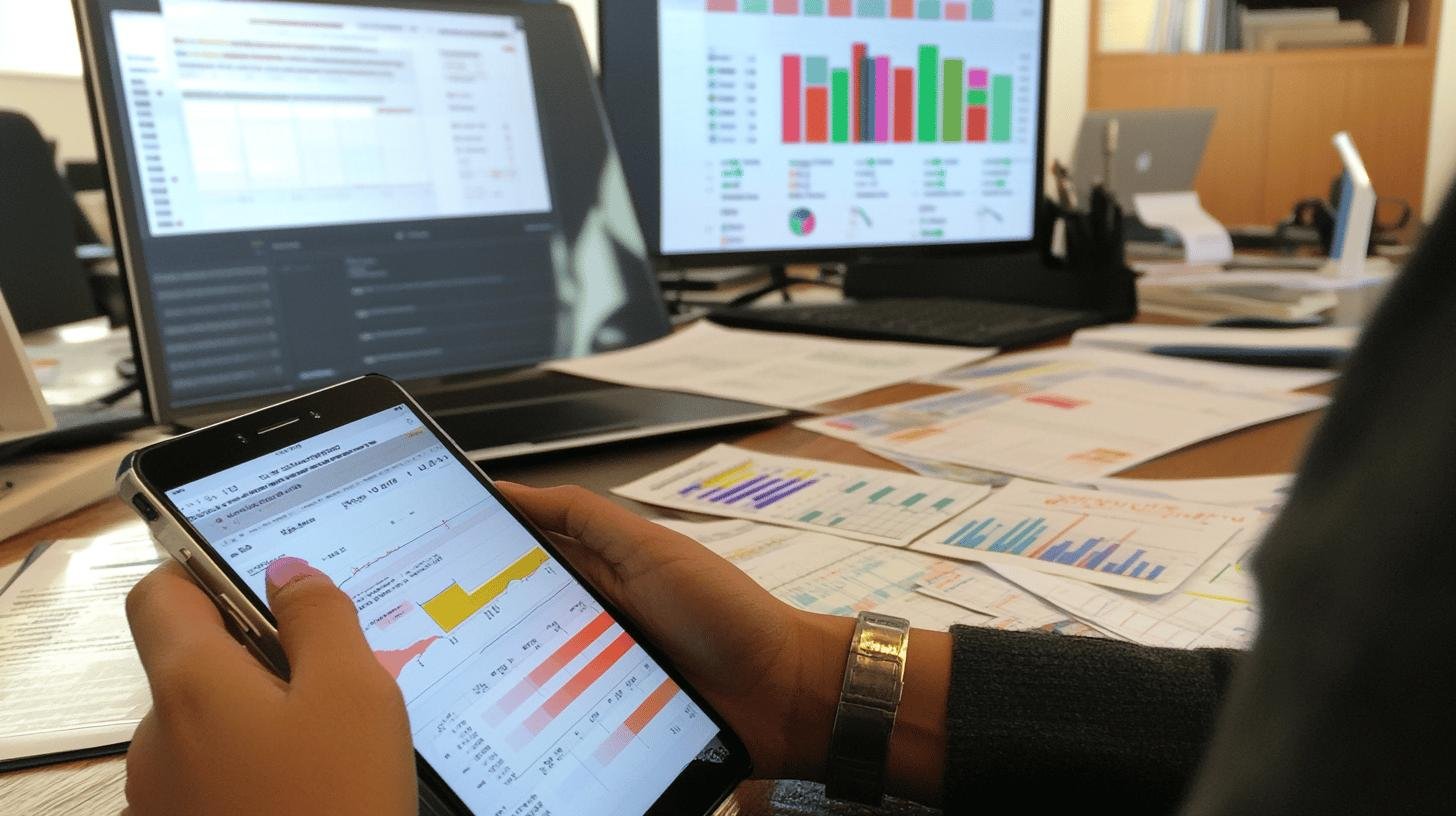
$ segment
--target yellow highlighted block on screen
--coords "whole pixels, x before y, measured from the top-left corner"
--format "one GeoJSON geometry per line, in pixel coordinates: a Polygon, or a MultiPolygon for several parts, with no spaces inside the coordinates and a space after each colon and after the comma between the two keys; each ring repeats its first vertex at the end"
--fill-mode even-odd
{"type": "Polygon", "coordinates": [[[490,604],[507,589],[512,582],[525,579],[538,570],[548,559],[547,553],[539,547],[533,549],[472,591],[468,592],[457,583],[452,584],[440,593],[421,604],[422,609],[446,632],[450,632],[471,616],[490,604]]]}

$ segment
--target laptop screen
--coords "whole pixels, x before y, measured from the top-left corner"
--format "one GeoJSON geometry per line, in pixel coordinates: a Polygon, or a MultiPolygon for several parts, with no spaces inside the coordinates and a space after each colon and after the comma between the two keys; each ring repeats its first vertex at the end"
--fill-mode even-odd
{"type": "Polygon", "coordinates": [[[409,381],[509,368],[640,343],[665,333],[666,323],[581,48],[565,48],[552,33],[571,17],[538,9],[458,3],[391,5],[171,1],[165,19],[155,6],[124,0],[96,0],[91,39],[105,70],[97,83],[119,189],[148,379],[161,414],[272,399],[373,370],[409,381]],[[548,27],[533,35],[529,17],[548,27]]]}

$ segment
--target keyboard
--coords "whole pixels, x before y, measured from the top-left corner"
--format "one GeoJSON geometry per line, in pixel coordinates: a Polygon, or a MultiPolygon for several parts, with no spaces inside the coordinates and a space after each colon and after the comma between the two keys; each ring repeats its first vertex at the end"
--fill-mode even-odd
{"type": "Polygon", "coordinates": [[[710,316],[715,322],[732,327],[825,335],[855,339],[882,340],[1006,348],[1031,344],[1064,335],[1083,327],[1107,321],[1096,312],[953,298],[886,298],[827,304],[786,304],[752,308],[734,308],[715,311],[710,316]]]}

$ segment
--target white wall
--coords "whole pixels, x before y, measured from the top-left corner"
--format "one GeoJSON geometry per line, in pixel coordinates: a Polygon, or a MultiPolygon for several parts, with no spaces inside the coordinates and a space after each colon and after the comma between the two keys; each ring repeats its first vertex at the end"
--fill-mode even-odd
{"type": "Polygon", "coordinates": [[[1424,198],[1424,217],[1426,221],[1432,220],[1447,192],[1456,180],[1456,2],[1447,2],[1443,10],[1438,43],[1438,54],[1433,91],[1433,104],[1424,198]]]}
{"type": "Polygon", "coordinates": [[[1046,133],[1048,166],[1051,159],[1060,158],[1065,164],[1070,162],[1081,120],[1087,106],[1088,71],[1090,36],[1090,4],[1084,0],[1053,0],[1049,36],[1048,97],[1046,133]]]}

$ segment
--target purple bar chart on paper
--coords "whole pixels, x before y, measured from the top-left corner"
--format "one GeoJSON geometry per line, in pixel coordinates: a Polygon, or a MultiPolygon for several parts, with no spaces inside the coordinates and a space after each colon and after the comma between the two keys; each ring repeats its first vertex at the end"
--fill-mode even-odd
{"type": "Polygon", "coordinates": [[[987,494],[987,488],[889,471],[760,454],[721,445],[659,475],[647,477],[618,491],[640,500],[712,515],[744,518],[828,532],[878,543],[906,544],[953,518],[987,494]],[[646,494],[633,489],[640,485],[646,494]]]}

